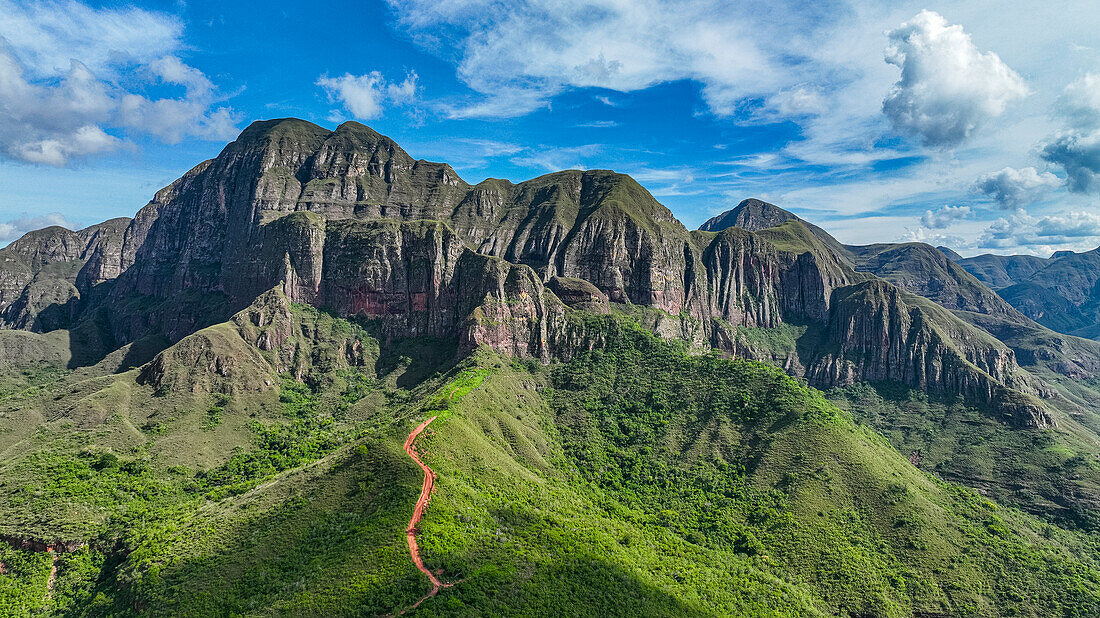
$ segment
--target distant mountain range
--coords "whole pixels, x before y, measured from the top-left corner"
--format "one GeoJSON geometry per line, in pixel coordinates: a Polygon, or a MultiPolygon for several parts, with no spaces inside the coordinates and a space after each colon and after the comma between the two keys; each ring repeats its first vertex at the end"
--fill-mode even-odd
{"type": "Polygon", "coordinates": [[[1100,248],[1085,252],[1059,251],[1047,259],[1024,255],[1001,256],[989,254],[954,260],[1004,298],[1026,316],[1053,330],[1063,333],[1094,339],[1100,336],[1100,293],[1097,289],[1097,283],[1100,279],[1100,248]]]}
{"type": "MultiPolygon", "coordinates": [[[[402,421],[424,411],[449,412],[479,422],[466,437],[508,452],[489,468],[634,504],[610,469],[655,480],[646,466],[703,481],[678,464],[692,460],[726,471],[733,461],[752,477],[770,456],[796,477],[768,478],[768,487],[796,487],[802,465],[921,501],[914,514],[938,535],[949,525],[940,516],[971,521],[950,493],[921,477],[917,467],[1029,512],[1004,530],[1020,540],[1039,518],[1087,535],[1100,524],[1100,253],[963,257],[919,242],[849,246],[782,208],[751,198],[690,231],[630,176],[599,170],[557,172],[516,184],[495,178],[470,186],[448,164],[415,160],[390,139],[354,121],[332,131],[295,119],[254,122],[216,158],[198,165],[159,193],[133,219],[114,219],[76,232],[55,226],[29,233],[0,251],[0,374],[7,371],[20,394],[2,418],[15,419],[7,431],[0,425],[0,452],[18,454],[0,473],[33,475],[46,453],[125,452],[164,466],[165,491],[201,492],[212,508],[235,512],[240,500],[261,500],[259,481],[322,473],[306,465],[371,434],[389,449],[402,421]],[[803,435],[782,424],[821,408],[846,451],[820,443],[796,447],[803,435]],[[831,402],[761,365],[705,365],[716,357],[764,362],[826,393],[831,402]],[[612,373],[646,403],[616,399],[601,381],[612,373]],[[455,393],[470,394],[488,379],[487,393],[471,396],[494,412],[466,410],[455,393]],[[744,384],[744,416],[717,382],[744,384]],[[587,451],[578,426],[610,451],[587,451]],[[862,438],[853,419],[887,436],[862,438]],[[712,377],[705,386],[686,386],[697,371],[712,377]],[[687,390],[663,391],[661,374],[687,390]],[[645,387],[619,374],[634,366],[645,387]],[[220,429],[223,415],[240,414],[233,427],[220,429]],[[209,444],[203,431],[225,433],[209,444]]],[[[0,488],[0,534],[106,546],[110,517],[73,498],[42,498],[39,518],[0,488]]],[[[861,616],[964,611],[967,604],[948,600],[946,583],[914,584],[930,594],[882,591],[889,609],[861,616]]],[[[486,499],[462,442],[439,443],[454,458],[443,467],[471,484],[462,490],[486,499]]],[[[832,583],[807,589],[813,612],[857,611],[861,603],[830,598],[832,583]]],[[[150,580],[114,600],[135,611],[166,592],[150,580]]],[[[856,505],[833,494],[791,517],[823,518],[856,505]]],[[[721,541],[716,552],[777,532],[746,514],[744,534],[721,541]]],[[[870,523],[863,541],[891,537],[907,524],[870,523]]],[[[705,526],[695,519],[679,533],[707,547],[705,526]]],[[[479,580],[473,567],[451,556],[448,568],[479,580]]],[[[770,550],[802,557],[787,536],[770,550]]],[[[175,571],[174,596],[186,588],[186,571],[175,571]]],[[[617,514],[615,522],[674,516],[617,514]]],[[[1009,593],[979,596],[987,610],[1009,593]]],[[[782,571],[784,582],[799,581],[798,569],[782,571]]],[[[225,610],[210,598],[195,607],[225,610]]],[[[749,572],[766,580],[758,558],[749,572]]],[[[152,562],[125,568],[146,573],[152,562]]],[[[102,512],[118,505],[103,497],[102,512]]]]}

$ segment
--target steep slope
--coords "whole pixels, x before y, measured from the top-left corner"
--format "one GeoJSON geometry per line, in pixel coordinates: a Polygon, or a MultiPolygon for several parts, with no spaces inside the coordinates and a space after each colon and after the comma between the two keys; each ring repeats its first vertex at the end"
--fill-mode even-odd
{"type": "MultiPolygon", "coordinates": [[[[7,450],[3,465],[4,535],[53,541],[62,551],[54,595],[44,594],[49,561],[36,560],[33,547],[2,550],[4,563],[15,567],[0,574],[0,608],[79,615],[396,614],[432,587],[408,557],[404,531],[420,487],[420,470],[400,450],[409,430],[430,416],[437,418],[418,440],[418,454],[439,476],[417,539],[428,568],[455,583],[417,608],[426,615],[877,615],[965,614],[979,616],[1095,613],[1100,603],[1100,578],[1088,540],[921,473],[879,437],[782,372],[759,363],[686,355],[682,343],[662,341],[622,317],[588,315],[605,334],[605,346],[560,365],[521,364],[483,348],[457,366],[420,366],[438,354],[433,346],[372,340],[358,325],[297,305],[274,291],[236,317],[177,343],[144,368],[91,384],[71,382],[64,387],[92,392],[110,383],[113,395],[73,401],[68,419],[87,407],[107,406],[118,419],[90,420],[83,441],[27,440],[7,450]],[[179,438],[186,434],[220,442],[235,432],[252,433],[252,441],[197,458],[179,438]],[[188,413],[160,415],[161,428],[147,427],[148,400],[186,401],[198,394],[188,413]],[[117,442],[128,424],[143,426],[139,449],[117,442]],[[301,370],[301,383],[272,373],[280,369],[301,370]]],[[[22,413],[54,398],[51,390],[10,403],[9,413],[22,413]]]]}
{"type": "MultiPolygon", "coordinates": [[[[666,333],[743,354],[755,350],[734,332],[737,328],[775,328],[793,320],[828,325],[832,290],[860,280],[850,266],[851,256],[828,234],[767,203],[748,200],[725,218],[756,230],[779,219],[801,227],[792,238],[693,235],[632,178],[606,171],[564,171],[517,184],[491,180],[470,188],[447,165],[414,160],[392,141],[357,123],[345,123],[332,132],[295,119],[253,123],[214,160],[201,164],[158,194],[127,227],[120,248],[100,252],[89,264],[87,279],[98,281],[120,272],[101,302],[81,305],[79,322],[100,351],[81,354],[95,359],[122,345],[152,336],[174,341],[229,316],[272,287],[280,286],[291,300],[380,321],[387,338],[425,335],[460,338],[466,350],[485,342],[506,353],[549,359],[589,336],[563,319],[564,306],[544,284],[556,278],[586,281],[612,302],[650,308],[680,319],[680,325],[659,325],[666,333]]],[[[824,361],[832,368],[807,370],[805,375],[831,383],[872,378],[858,372],[889,360],[849,363],[843,354],[880,354],[879,341],[863,341],[836,357],[831,351],[809,350],[786,364],[791,372],[824,361]]],[[[939,390],[951,388],[936,374],[914,385],[939,390]]],[[[990,372],[979,364],[976,369],[1005,381],[1012,368],[990,372]]],[[[1040,408],[1033,406],[1034,423],[1045,424],[1040,408]]],[[[937,357],[921,358],[916,363],[938,363],[937,357]]],[[[958,332],[957,324],[940,331],[958,332]]]]}
{"type": "Polygon", "coordinates": [[[736,207],[713,217],[700,226],[700,230],[717,232],[728,228],[735,227],[751,231],[757,231],[779,226],[788,221],[799,221],[832,250],[840,255],[844,254],[843,245],[824,230],[775,205],[753,198],[748,198],[739,203],[736,207]]]}
{"type": "Polygon", "coordinates": [[[1097,290],[1097,284],[1100,280],[1100,249],[1079,253],[1068,251],[1057,252],[1048,259],[1026,256],[1001,256],[985,255],[961,261],[960,264],[997,289],[999,294],[1026,316],[1057,332],[1094,338],[1099,330],[1097,324],[1100,320],[1100,294],[1097,290]]]}
{"type": "Polygon", "coordinates": [[[100,264],[120,252],[124,233],[131,219],[118,218],[77,231],[55,226],[31,232],[0,250],[0,327],[24,329],[42,332],[69,327],[80,310],[81,297],[91,293],[93,286],[118,276],[120,267],[103,268],[100,264]]]}
{"type": "Polygon", "coordinates": [[[1001,315],[1011,319],[1019,319],[1020,315],[1010,304],[953,261],[944,253],[924,243],[903,243],[899,244],[880,244],[847,247],[857,270],[870,272],[904,289],[932,300],[948,309],[1001,315]]]}
{"type": "Polygon", "coordinates": [[[1014,284],[999,290],[998,294],[1023,314],[1056,332],[1071,333],[1091,323],[1080,307],[1067,298],[1044,286],[1028,280],[1023,282],[1014,284]]]}
{"type": "MultiPolygon", "coordinates": [[[[558,172],[517,184],[491,179],[471,187],[444,164],[415,160],[389,139],[355,122],[330,130],[294,119],[254,123],[216,158],[200,164],[154,197],[125,228],[121,241],[91,255],[80,269],[98,292],[81,298],[70,330],[35,339],[7,338],[11,349],[36,362],[64,358],[69,368],[103,374],[138,367],[172,344],[140,372],[145,387],[202,391],[216,376],[191,384],[185,360],[190,358],[270,396],[271,371],[291,371],[289,362],[275,364],[247,351],[248,338],[222,326],[274,289],[288,300],[366,323],[373,338],[387,342],[423,337],[449,342],[440,360],[452,360],[485,345],[504,355],[547,363],[569,360],[607,345],[608,333],[590,313],[626,315],[662,338],[684,340],[694,353],[712,352],[770,362],[817,387],[843,388],[858,382],[897,382],[938,399],[956,398],[1013,431],[1039,429],[1095,441],[1095,405],[1087,392],[1062,386],[1065,375],[1094,375],[1090,347],[1053,341],[935,249],[923,245],[844,247],[823,231],[772,205],[749,201],[724,218],[745,227],[690,231],[631,177],[604,170],[558,172]],[[234,364],[218,360],[220,347],[233,351],[234,364]],[[1043,375],[1039,380],[1017,364],[1020,358],[1043,375]],[[954,311],[904,291],[904,287],[931,297],[954,311]]],[[[1095,473],[1083,469],[1077,495],[1067,500],[1075,510],[1093,503],[1095,473]]],[[[1022,506],[1008,490],[1013,476],[1002,471],[987,483],[1003,499],[1022,506]]],[[[31,236],[21,247],[42,244],[31,236]]],[[[1064,496],[1044,495],[1047,504],[1064,496]]]]}
{"type": "Polygon", "coordinates": [[[774,205],[754,198],[748,198],[739,203],[736,207],[713,217],[702,224],[699,229],[703,231],[712,231],[717,232],[728,228],[735,227],[751,231],[755,231],[777,226],[787,221],[800,220],[796,215],[774,205]]]}
{"type": "MultiPolygon", "coordinates": [[[[768,359],[795,375],[807,375],[814,385],[839,387],[837,393],[861,392],[860,380],[871,382],[876,397],[837,395],[859,418],[887,434],[930,470],[1035,512],[1091,529],[1100,479],[1089,463],[1097,456],[1100,395],[1087,383],[1100,367],[1100,348],[1091,342],[1057,334],[1030,320],[949,261],[945,254],[920,243],[845,248],[849,260],[836,257],[814,261],[833,265],[831,300],[823,321],[797,321],[792,307],[786,315],[800,326],[785,323],[776,328],[738,331],[747,338],[724,346],[740,356],[768,359]],[[1011,427],[1032,422],[1058,424],[1047,436],[1057,446],[1043,447],[1011,427]],[[973,384],[997,393],[998,406],[961,404],[954,398],[973,384]],[[938,301],[938,305],[867,280],[860,284],[857,269],[883,277],[906,289],[938,301]],[[1021,390],[1043,396],[1047,410],[1036,417],[1021,390]],[[923,413],[912,412],[914,392],[929,402],[923,413]],[[894,405],[903,412],[877,412],[894,405]],[[1014,370],[1017,358],[1028,373],[1014,370]],[[971,440],[981,440],[982,448],[970,448],[971,440]],[[899,392],[909,399],[894,404],[899,392]]],[[[828,250],[797,221],[756,232],[794,255],[828,256],[828,250]]],[[[782,294],[788,305],[805,285],[787,287],[782,294]]]]}
{"type": "Polygon", "coordinates": [[[957,263],[964,259],[962,256],[952,249],[948,247],[944,246],[937,246],[936,249],[948,257],[952,261],[957,263]]]}

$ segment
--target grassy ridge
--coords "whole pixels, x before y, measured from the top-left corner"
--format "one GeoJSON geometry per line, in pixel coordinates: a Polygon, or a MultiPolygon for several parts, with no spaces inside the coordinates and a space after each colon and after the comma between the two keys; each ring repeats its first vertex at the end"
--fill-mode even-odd
{"type": "MultiPolygon", "coordinates": [[[[776,616],[843,615],[908,616],[921,612],[967,615],[1093,615],[1100,610],[1100,583],[1091,536],[1059,528],[922,473],[886,441],[815,391],[766,364],[687,354],[683,345],[659,340],[624,318],[599,317],[609,345],[555,366],[513,361],[483,349],[455,366],[440,365],[439,341],[379,346],[363,328],[312,309],[295,308],[295,319],[323,337],[298,341],[293,366],[298,374],[269,375],[278,387],[258,396],[234,389],[196,397],[135,384],[136,371],[81,383],[42,381],[46,393],[82,393],[88,405],[104,406],[103,389],[127,395],[90,435],[59,425],[20,442],[0,476],[0,507],[43,535],[77,533],[90,547],[61,555],[55,592],[44,595],[49,562],[43,555],[5,549],[0,577],[0,613],[72,615],[381,615],[405,609],[431,587],[409,560],[403,532],[420,486],[420,470],[400,449],[407,432],[427,416],[438,416],[416,445],[439,479],[418,539],[427,565],[455,584],[420,606],[417,615],[753,615],[776,616]],[[241,434],[246,445],[186,466],[164,446],[241,434]],[[351,337],[370,350],[369,364],[350,366],[338,355],[351,337]],[[117,434],[135,431],[145,441],[122,450],[117,434]],[[154,416],[161,425],[148,425],[148,401],[171,404],[154,416]]],[[[845,405],[895,419],[936,418],[934,409],[902,416],[851,391],[845,405]]]]}

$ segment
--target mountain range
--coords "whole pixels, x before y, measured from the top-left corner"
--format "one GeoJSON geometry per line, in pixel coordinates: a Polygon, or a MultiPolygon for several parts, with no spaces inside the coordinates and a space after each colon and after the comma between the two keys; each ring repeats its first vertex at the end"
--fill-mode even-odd
{"type": "Polygon", "coordinates": [[[556,172],[517,184],[494,178],[470,186],[447,164],[414,159],[390,139],[355,121],[329,130],[298,119],[255,122],[221,152],[160,191],[136,215],[73,231],[55,226],[29,233],[0,251],[0,532],[12,547],[0,553],[0,610],[77,615],[384,614],[412,607],[431,587],[402,547],[421,469],[400,450],[406,432],[429,416],[435,419],[416,447],[438,478],[423,523],[409,522],[431,571],[448,581],[414,608],[425,615],[1005,615],[1091,615],[1100,605],[1100,345],[1098,252],[965,258],[918,242],[851,246],[778,206],[751,198],[691,231],[630,176],[602,170],[556,172]]]}

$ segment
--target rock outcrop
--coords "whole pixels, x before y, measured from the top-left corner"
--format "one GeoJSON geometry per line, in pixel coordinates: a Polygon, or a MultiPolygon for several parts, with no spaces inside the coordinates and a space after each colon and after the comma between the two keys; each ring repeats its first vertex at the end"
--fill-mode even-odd
{"type": "MultiPolygon", "coordinates": [[[[896,380],[931,391],[961,393],[991,403],[1019,372],[1011,351],[943,309],[919,304],[892,284],[856,269],[853,254],[823,231],[772,205],[750,199],[692,233],[631,177],[603,170],[557,172],[518,184],[492,179],[471,187],[446,164],[415,160],[391,140],[353,121],[330,131],[297,119],[253,123],[215,159],[202,163],[161,192],[129,222],[109,222],[96,231],[58,232],[25,239],[4,250],[17,265],[2,272],[0,299],[6,312],[31,317],[6,323],[21,328],[42,327],[49,308],[67,307],[67,322],[94,315],[119,345],[156,331],[185,344],[146,367],[148,380],[169,379],[168,367],[201,366],[210,374],[257,370],[218,361],[216,331],[197,329],[240,314],[275,287],[289,300],[376,322],[384,339],[428,335],[457,339],[462,350],[485,344],[509,354],[549,360],[602,344],[600,329],[575,315],[609,312],[613,304],[645,308],[637,319],[653,331],[738,355],[754,353],[738,329],[777,328],[793,322],[808,332],[785,362],[788,370],[825,386],[860,380],[896,380]],[[71,264],[65,287],[31,286],[32,273],[44,272],[46,262],[71,264]],[[111,280],[94,304],[71,300],[111,280]],[[30,309],[12,309],[16,287],[30,309]]],[[[259,350],[280,348],[278,328],[254,342],[259,350]]],[[[1019,423],[1041,425],[1049,421],[1037,406],[1019,423]]],[[[965,273],[937,251],[937,266],[965,273]]],[[[978,299],[996,310],[995,298],[978,299]]]]}
{"type": "Polygon", "coordinates": [[[114,278],[121,273],[116,256],[120,254],[124,234],[131,220],[127,218],[117,218],[77,231],[54,226],[31,232],[0,250],[0,327],[15,328],[42,332],[70,327],[74,316],[79,312],[81,298],[99,284],[114,278]]]}

